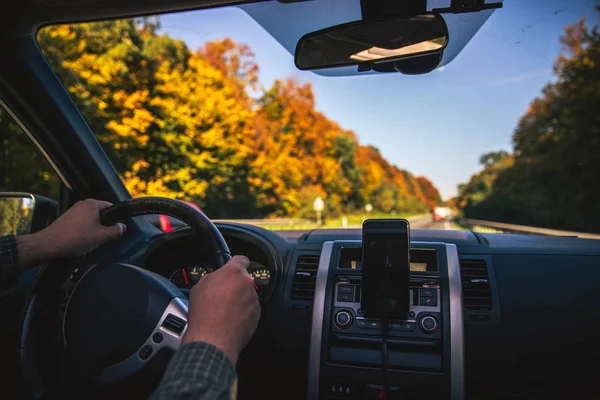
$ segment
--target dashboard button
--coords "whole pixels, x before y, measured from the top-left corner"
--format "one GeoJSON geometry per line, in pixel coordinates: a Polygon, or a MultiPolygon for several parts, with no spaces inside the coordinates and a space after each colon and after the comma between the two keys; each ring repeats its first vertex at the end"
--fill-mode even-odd
{"type": "Polygon", "coordinates": [[[434,317],[430,316],[424,316],[420,321],[420,327],[423,332],[428,334],[432,334],[436,332],[438,328],[438,323],[436,319],[434,317]]]}
{"type": "Polygon", "coordinates": [[[161,343],[163,341],[163,337],[162,333],[158,332],[157,332],[152,336],[152,340],[156,343],[161,343]]]}
{"type": "Polygon", "coordinates": [[[357,327],[363,329],[367,329],[368,327],[368,322],[366,320],[362,319],[357,319],[356,324],[357,322],[357,327]]]}
{"type": "Polygon", "coordinates": [[[381,328],[381,324],[380,321],[373,320],[369,320],[367,321],[368,327],[368,329],[379,329],[381,328]]]}
{"type": "Polygon", "coordinates": [[[423,283],[426,285],[437,286],[439,286],[439,281],[435,280],[427,280],[423,283]]]}
{"type": "Polygon", "coordinates": [[[413,331],[415,327],[415,323],[413,322],[393,322],[395,323],[390,323],[390,330],[399,331],[413,331]]]}
{"type": "Polygon", "coordinates": [[[383,400],[381,399],[390,400],[399,400],[401,399],[399,387],[390,387],[386,388],[382,386],[372,385],[367,385],[364,392],[364,398],[367,400],[383,400]]]}
{"type": "Polygon", "coordinates": [[[395,330],[400,330],[400,323],[396,322],[390,322],[389,325],[389,329],[392,330],[397,331],[395,330]]]}
{"type": "Polygon", "coordinates": [[[338,293],[337,300],[337,301],[342,302],[353,302],[354,298],[354,295],[349,293],[338,293]]]}
{"type": "Polygon", "coordinates": [[[355,398],[354,393],[353,385],[349,383],[335,382],[331,384],[330,391],[331,398],[340,399],[350,398],[349,399],[355,398]]]}
{"type": "Polygon", "coordinates": [[[153,350],[152,346],[148,345],[145,345],[139,352],[139,357],[143,360],[144,360],[148,359],[151,355],[153,351],[153,350]]]}
{"type": "Polygon", "coordinates": [[[421,288],[420,291],[420,296],[423,297],[437,297],[437,289],[427,288],[421,288]]]}
{"type": "Polygon", "coordinates": [[[345,284],[347,285],[339,285],[338,288],[338,293],[349,293],[354,294],[355,288],[355,286],[345,284]]]}
{"type": "Polygon", "coordinates": [[[434,307],[437,306],[437,297],[420,297],[419,305],[424,306],[434,307]]]}
{"type": "Polygon", "coordinates": [[[342,329],[346,329],[352,325],[352,317],[350,313],[346,311],[340,311],[336,314],[335,318],[335,322],[338,327],[342,329]]]}

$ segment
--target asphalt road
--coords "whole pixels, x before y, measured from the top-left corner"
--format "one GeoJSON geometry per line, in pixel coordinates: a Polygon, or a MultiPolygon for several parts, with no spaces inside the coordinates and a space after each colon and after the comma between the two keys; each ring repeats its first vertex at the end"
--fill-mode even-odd
{"type": "Polygon", "coordinates": [[[431,216],[426,215],[407,219],[409,220],[411,229],[427,229],[448,230],[452,230],[452,223],[448,221],[432,221],[431,216]]]}

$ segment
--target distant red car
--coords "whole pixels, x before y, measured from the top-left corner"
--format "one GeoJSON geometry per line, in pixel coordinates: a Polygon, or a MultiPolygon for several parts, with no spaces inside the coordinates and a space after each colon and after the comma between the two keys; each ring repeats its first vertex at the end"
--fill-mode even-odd
{"type": "Polygon", "coordinates": [[[448,220],[452,218],[453,214],[453,212],[451,208],[447,207],[437,207],[431,210],[431,215],[432,221],[437,221],[448,220]]]}
{"type": "Polygon", "coordinates": [[[440,221],[444,219],[443,217],[435,213],[432,213],[432,221],[436,221],[434,222],[440,221]]]}
{"type": "MultiPolygon", "coordinates": [[[[159,227],[162,231],[166,232],[170,232],[176,228],[172,224],[170,220],[170,217],[162,214],[158,216],[159,227]]],[[[179,200],[186,204],[194,208],[204,214],[204,212],[195,204],[191,202],[187,201],[179,200]]]]}

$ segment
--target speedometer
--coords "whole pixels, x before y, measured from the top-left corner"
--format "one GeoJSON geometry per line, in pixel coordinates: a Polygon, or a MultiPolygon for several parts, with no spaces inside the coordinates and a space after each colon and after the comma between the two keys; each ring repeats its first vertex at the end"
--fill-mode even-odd
{"type": "Polygon", "coordinates": [[[177,287],[189,289],[195,285],[203,276],[211,272],[213,272],[213,268],[207,266],[199,265],[192,265],[179,268],[172,273],[170,277],[170,281],[174,283],[177,287]]]}
{"type": "MultiPolygon", "coordinates": [[[[204,276],[214,271],[213,267],[210,263],[202,262],[204,263],[186,265],[175,270],[169,278],[178,288],[186,289],[190,289],[204,276]]],[[[271,276],[271,272],[269,268],[258,262],[252,261],[248,268],[248,272],[252,277],[259,290],[259,295],[263,298],[270,292],[271,276]]]]}
{"type": "Polygon", "coordinates": [[[270,283],[271,273],[269,268],[259,263],[252,261],[248,269],[249,274],[254,278],[254,281],[259,288],[260,289],[266,289],[270,283]]]}

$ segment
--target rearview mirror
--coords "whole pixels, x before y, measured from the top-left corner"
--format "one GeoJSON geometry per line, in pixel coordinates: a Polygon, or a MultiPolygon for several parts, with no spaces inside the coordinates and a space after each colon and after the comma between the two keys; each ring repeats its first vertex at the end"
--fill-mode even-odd
{"type": "Polygon", "coordinates": [[[396,17],[389,19],[374,21],[357,21],[332,27],[304,35],[298,42],[295,53],[295,65],[301,70],[307,70],[369,64],[376,64],[439,53],[445,48],[448,42],[448,31],[446,23],[440,15],[434,14],[424,14],[411,17],[396,17]]]}

